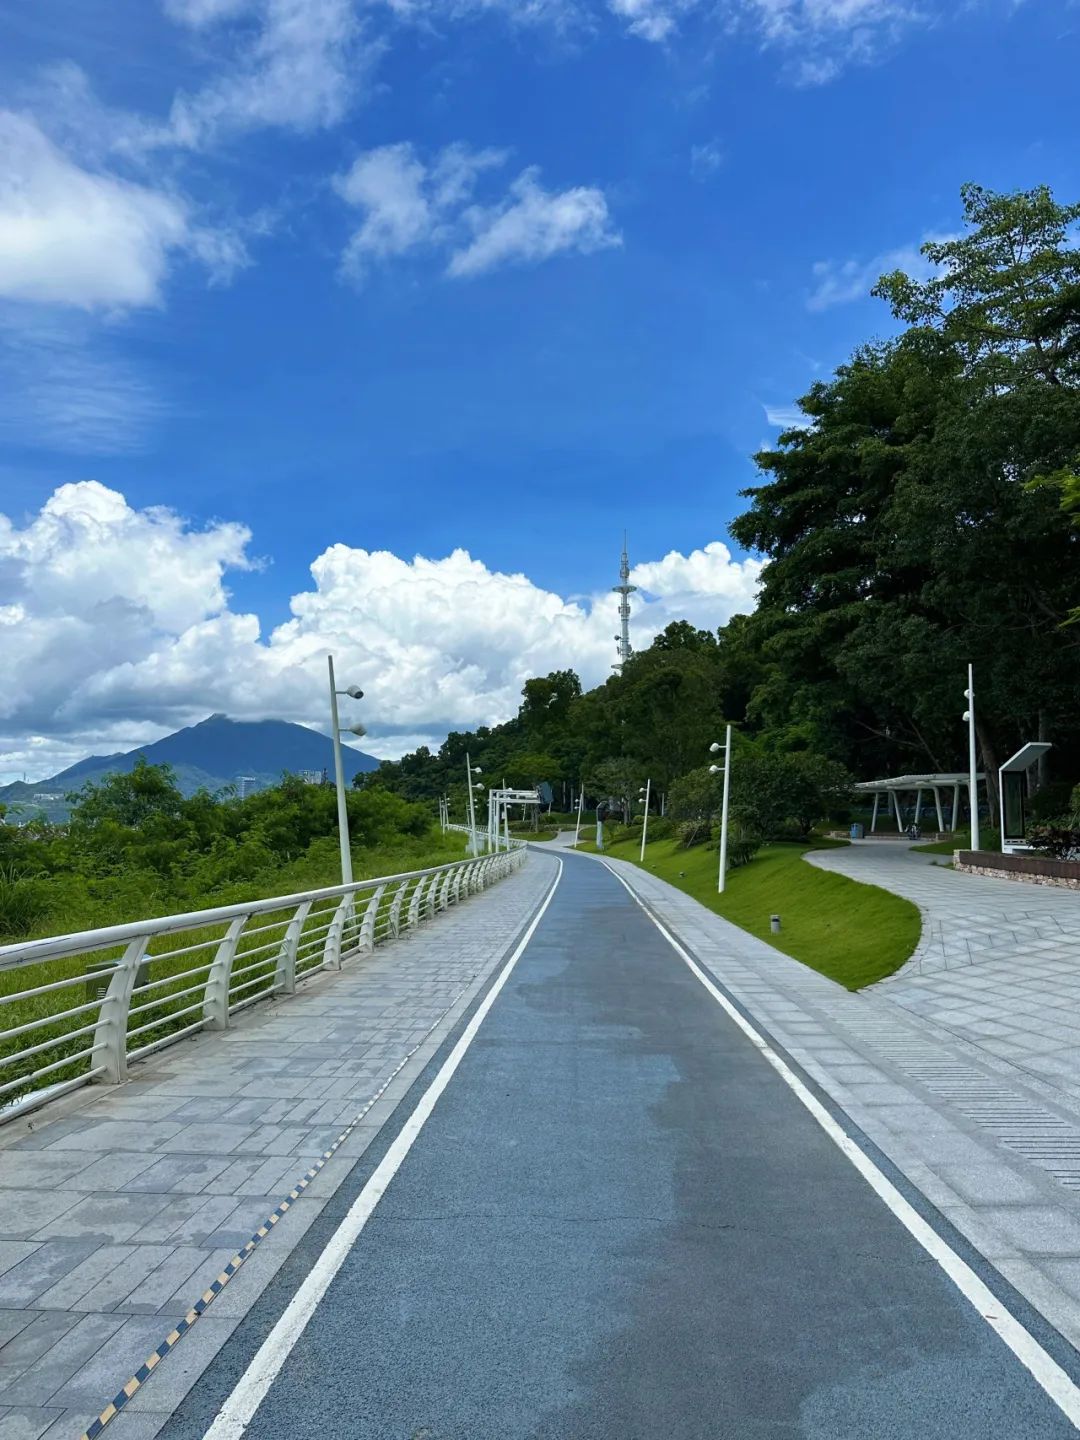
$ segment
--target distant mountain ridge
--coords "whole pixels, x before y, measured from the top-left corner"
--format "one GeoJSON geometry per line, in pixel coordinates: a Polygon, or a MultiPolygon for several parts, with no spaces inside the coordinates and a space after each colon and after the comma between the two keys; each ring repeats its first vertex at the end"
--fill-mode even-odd
{"type": "MultiPolygon", "coordinates": [[[[0,803],[23,804],[60,819],[70,807],[61,798],[35,802],[35,795],[62,796],[90,781],[100,781],[109,774],[129,772],[141,756],[152,764],[168,764],[174,769],[179,786],[187,796],[202,788],[217,791],[244,778],[261,787],[278,782],[283,772],[324,771],[333,778],[333,747],[330,737],[294,723],[277,720],[237,721],[216,713],[201,722],[129,752],[87,757],[48,779],[32,783],[18,782],[0,787],[0,803]]],[[[377,758],[343,745],[343,761],[347,784],[358,774],[376,769],[377,758]]]]}

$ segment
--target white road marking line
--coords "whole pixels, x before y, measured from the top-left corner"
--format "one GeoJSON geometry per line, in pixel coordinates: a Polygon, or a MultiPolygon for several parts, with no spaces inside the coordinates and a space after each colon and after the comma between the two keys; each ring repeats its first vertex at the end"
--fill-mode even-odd
{"type": "Polygon", "coordinates": [[[923,1218],[840,1125],[759,1032],[725,996],[622,876],[603,860],[604,867],[620,882],[704,987],[786,1083],[826,1133],[919,1244],[936,1261],[957,1288],[1029,1372],[1075,1428],[1080,1429],[1080,1389],[1015,1316],[1002,1303],[971,1268],[923,1218]]]}
{"type": "Polygon", "coordinates": [[[515,949],[432,1082],[314,1264],[311,1271],[248,1366],[205,1435],[203,1440],[236,1440],[242,1436],[272,1384],[421,1131],[546,912],[561,879],[564,863],[558,858],[558,872],[541,905],[515,949]]]}

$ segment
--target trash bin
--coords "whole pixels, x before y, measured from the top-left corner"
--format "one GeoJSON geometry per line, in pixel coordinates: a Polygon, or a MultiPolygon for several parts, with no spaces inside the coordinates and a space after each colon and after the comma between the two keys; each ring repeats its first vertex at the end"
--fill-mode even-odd
{"type": "Polygon", "coordinates": [[[860,840],[864,838],[864,824],[857,822],[850,824],[850,838],[853,840],[860,840]]]}

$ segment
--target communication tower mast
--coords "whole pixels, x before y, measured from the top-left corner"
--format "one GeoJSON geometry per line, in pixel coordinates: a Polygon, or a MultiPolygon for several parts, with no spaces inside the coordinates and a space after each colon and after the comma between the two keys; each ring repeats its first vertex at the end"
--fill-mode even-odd
{"type": "Polygon", "coordinates": [[[626,531],[624,534],[624,542],[621,559],[620,576],[621,583],[613,588],[613,593],[620,594],[619,611],[621,631],[615,636],[619,661],[613,668],[620,671],[625,663],[633,653],[631,646],[629,624],[631,611],[629,596],[636,591],[637,587],[629,583],[630,568],[628,558],[626,531]]]}

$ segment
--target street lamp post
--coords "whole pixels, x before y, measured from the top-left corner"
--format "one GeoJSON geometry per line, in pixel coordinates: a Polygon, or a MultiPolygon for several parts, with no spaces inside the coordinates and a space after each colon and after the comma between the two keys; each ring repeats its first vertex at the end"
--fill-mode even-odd
{"type": "MultiPolygon", "coordinates": [[[[341,730],[338,707],[338,695],[343,694],[357,700],[363,699],[363,691],[354,685],[342,691],[336,690],[333,656],[328,654],[328,667],[337,805],[342,884],[352,884],[353,878],[341,739],[341,730]]],[[[366,734],[364,725],[349,726],[349,733],[359,736],[366,734]]]]}
{"type": "MultiPolygon", "coordinates": [[[[726,726],[725,743],[723,747],[724,763],[722,768],[723,780],[718,893],[724,893],[726,881],[731,759],[731,742],[732,728],[730,724],[726,726]]],[[[717,741],[710,746],[710,753],[718,754],[722,748],[717,741]]],[[[709,768],[712,774],[720,773],[721,767],[713,765],[709,768]]]]}
{"type": "Polygon", "coordinates": [[[472,767],[470,757],[467,752],[466,759],[466,765],[468,792],[470,836],[470,846],[471,852],[474,857],[478,854],[478,847],[476,829],[474,791],[483,788],[482,783],[474,781],[473,777],[482,773],[481,766],[472,767]]]}
{"type": "Polygon", "coordinates": [[[976,752],[976,730],[973,673],[973,665],[968,665],[968,686],[964,693],[968,701],[968,707],[962,718],[968,722],[969,732],[969,802],[971,825],[970,847],[974,852],[980,849],[976,752]]]}
{"type": "Polygon", "coordinates": [[[651,778],[647,778],[646,786],[639,789],[639,794],[644,795],[644,803],[643,830],[640,855],[640,862],[643,863],[647,838],[647,831],[651,790],[651,778]]]}
{"type": "Polygon", "coordinates": [[[576,847],[579,841],[584,799],[584,783],[582,779],[580,791],[579,792],[574,844],[576,847]]]}

